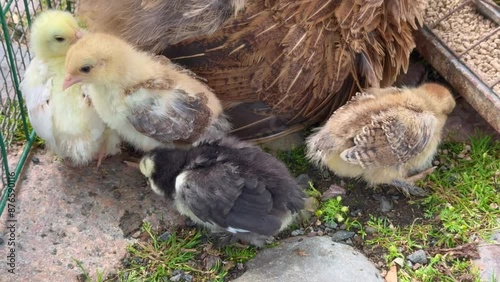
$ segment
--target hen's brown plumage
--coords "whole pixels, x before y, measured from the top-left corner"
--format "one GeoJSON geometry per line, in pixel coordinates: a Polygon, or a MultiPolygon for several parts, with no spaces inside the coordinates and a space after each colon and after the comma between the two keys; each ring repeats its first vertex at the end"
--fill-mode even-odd
{"type": "Polygon", "coordinates": [[[243,7],[245,0],[80,0],[78,4],[77,13],[89,26],[90,31],[104,32],[121,36],[134,45],[145,50],[158,52],[170,45],[192,37],[208,34],[217,30],[229,17],[233,15],[243,7]]]}
{"type": "Polygon", "coordinates": [[[81,0],[78,14],[91,19],[91,28],[120,35],[133,44],[148,51],[161,52],[206,79],[225,105],[235,129],[233,133],[241,138],[254,140],[300,129],[309,124],[321,121],[343,104],[361,87],[383,87],[391,85],[399,72],[407,69],[409,56],[415,45],[411,34],[423,21],[426,0],[202,0],[81,0]],[[230,16],[245,5],[245,9],[229,20],[230,16]],[[225,22],[217,32],[211,33],[225,22]],[[167,45],[176,44],[164,50],[167,45]]]}
{"type": "Polygon", "coordinates": [[[426,0],[330,0],[326,1],[314,0],[248,0],[245,11],[233,19],[228,21],[222,29],[213,34],[184,41],[166,50],[164,54],[208,80],[209,84],[227,106],[234,107],[228,114],[233,117],[234,133],[245,139],[254,139],[260,135],[271,135],[298,124],[305,125],[323,120],[335,109],[342,105],[361,87],[381,87],[391,85],[399,72],[407,70],[409,55],[415,45],[411,32],[422,23],[426,0]],[[253,102],[266,104],[248,104],[253,102]]]}

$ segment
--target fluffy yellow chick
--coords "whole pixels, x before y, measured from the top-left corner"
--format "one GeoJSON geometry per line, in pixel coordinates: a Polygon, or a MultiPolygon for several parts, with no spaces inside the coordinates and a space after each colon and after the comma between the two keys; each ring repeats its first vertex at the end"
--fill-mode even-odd
{"type": "Polygon", "coordinates": [[[370,185],[383,184],[391,184],[401,189],[405,195],[424,195],[426,191],[413,185],[414,180],[422,178],[433,170],[429,168],[441,138],[442,130],[448,115],[455,108],[455,101],[448,89],[438,84],[428,83],[416,88],[402,88],[368,89],[363,93],[359,93],[348,103],[336,111],[319,131],[308,138],[307,143],[308,157],[315,162],[326,166],[339,176],[358,178],[364,178],[370,185]],[[409,177],[410,172],[427,170],[413,176],[409,177]]]}
{"type": "Polygon", "coordinates": [[[166,58],[139,51],[123,40],[112,35],[100,33],[87,34],[71,47],[66,58],[66,76],[64,84],[65,88],[80,82],[89,87],[89,94],[97,111],[103,120],[112,128],[118,131],[123,138],[135,147],[143,151],[149,151],[156,147],[171,146],[178,144],[190,144],[209,136],[213,137],[221,134],[228,129],[229,125],[222,113],[221,103],[212,91],[203,83],[194,77],[187,71],[172,63],[166,58]]]}
{"type": "Polygon", "coordinates": [[[65,57],[70,46],[82,36],[82,31],[73,16],[69,12],[50,10],[38,14],[32,25],[30,37],[30,44],[34,57],[27,69],[20,86],[28,111],[30,121],[36,133],[45,141],[49,149],[55,153],[58,157],[70,159],[75,165],[85,165],[94,158],[98,160],[97,165],[101,165],[101,160],[107,155],[112,155],[120,152],[120,142],[119,135],[114,131],[108,128],[105,123],[101,120],[93,107],[90,99],[80,86],[75,86],[63,91],[65,57]]]}

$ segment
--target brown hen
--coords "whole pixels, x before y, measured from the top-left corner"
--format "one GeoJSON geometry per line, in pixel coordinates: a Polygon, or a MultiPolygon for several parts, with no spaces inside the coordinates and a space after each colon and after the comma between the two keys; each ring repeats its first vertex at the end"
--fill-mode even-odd
{"type": "MultiPolygon", "coordinates": [[[[201,1],[191,0],[184,4],[179,0],[164,1],[144,0],[148,3],[160,5],[163,9],[156,9],[157,16],[151,11],[147,20],[123,19],[125,24],[100,28],[115,31],[141,48],[156,51],[161,47],[176,42],[175,38],[187,39],[163,50],[163,54],[206,79],[222,101],[234,127],[233,133],[241,138],[258,142],[299,130],[310,124],[322,121],[334,110],[345,103],[360,87],[383,87],[391,85],[401,70],[407,71],[409,56],[415,45],[411,32],[422,24],[426,0],[248,0],[244,1],[228,0],[212,0],[207,2],[221,4],[212,6],[213,10],[206,10],[202,17],[188,19],[189,11],[197,10],[188,4],[201,1]],[[230,19],[214,34],[200,28],[187,34],[173,21],[160,22],[177,9],[183,11],[178,21],[191,25],[215,27],[214,18],[225,19],[223,11],[235,11],[244,3],[245,9],[235,17],[230,19]],[[168,5],[173,11],[164,11],[168,5]]],[[[123,8],[107,9],[102,18],[125,18],[120,12],[123,8]]],[[[83,0],[82,4],[93,0],[83,0]]],[[[139,15],[144,15],[142,7],[139,15]]],[[[126,0],[133,3],[138,0],[126,0]]]]}

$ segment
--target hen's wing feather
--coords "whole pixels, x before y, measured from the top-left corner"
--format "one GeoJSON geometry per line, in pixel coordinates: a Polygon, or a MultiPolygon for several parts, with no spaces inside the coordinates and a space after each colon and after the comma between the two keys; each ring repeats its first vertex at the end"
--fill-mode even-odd
{"type": "Polygon", "coordinates": [[[271,113],[259,117],[259,113],[248,111],[250,123],[234,126],[240,137],[256,137],[246,128],[254,126],[261,131],[269,127],[268,118],[283,120],[283,126],[289,128],[296,124],[321,121],[343,104],[360,88],[386,86],[392,83],[401,70],[406,71],[410,52],[415,46],[411,33],[424,14],[426,1],[392,0],[392,6],[381,0],[319,0],[303,1],[281,0],[248,0],[245,11],[232,20],[228,21],[223,28],[211,35],[202,36],[181,42],[163,52],[175,61],[186,66],[200,76],[207,78],[209,86],[214,89],[225,104],[233,102],[263,102],[272,109],[271,113]]]}
{"type": "Polygon", "coordinates": [[[433,133],[437,120],[435,116],[427,112],[417,112],[410,109],[398,109],[398,110],[384,112],[373,118],[370,124],[365,126],[358,135],[354,137],[354,146],[341,152],[341,158],[348,162],[362,166],[364,168],[399,165],[414,157],[422,151],[428,143],[433,133]]]}

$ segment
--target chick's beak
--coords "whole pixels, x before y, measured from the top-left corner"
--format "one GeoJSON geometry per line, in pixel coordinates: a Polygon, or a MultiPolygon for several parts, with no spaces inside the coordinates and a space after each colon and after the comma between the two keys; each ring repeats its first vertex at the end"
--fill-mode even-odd
{"type": "Polygon", "coordinates": [[[71,86],[82,81],[82,79],[78,77],[72,77],[70,74],[66,74],[63,84],[63,91],[70,87],[71,86]]]}

